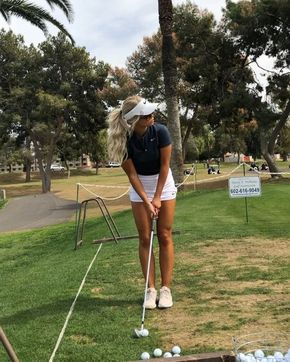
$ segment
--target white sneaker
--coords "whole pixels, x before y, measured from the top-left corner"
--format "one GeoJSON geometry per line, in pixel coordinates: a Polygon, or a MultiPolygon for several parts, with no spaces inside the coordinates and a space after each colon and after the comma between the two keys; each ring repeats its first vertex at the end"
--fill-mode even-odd
{"type": "Polygon", "coordinates": [[[155,309],[156,307],[157,292],[155,288],[148,288],[147,291],[146,295],[145,302],[144,304],[146,309],[155,309]]]}
{"type": "Polygon", "coordinates": [[[173,304],[171,292],[169,288],[165,286],[163,286],[160,290],[160,294],[158,306],[160,308],[169,308],[173,306],[173,304]]]}

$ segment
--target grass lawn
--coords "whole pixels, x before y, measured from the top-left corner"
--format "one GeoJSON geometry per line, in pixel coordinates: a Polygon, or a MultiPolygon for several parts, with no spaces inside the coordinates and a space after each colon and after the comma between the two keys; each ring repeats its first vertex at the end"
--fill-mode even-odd
{"type": "MultiPolygon", "coordinates": [[[[175,236],[176,262],[172,287],[175,304],[172,309],[147,311],[145,324],[150,332],[149,338],[132,339],[132,329],[140,328],[144,285],[137,255],[137,240],[122,241],[118,244],[103,244],[80,295],[54,361],[131,361],[139,359],[141,352],[146,350],[152,352],[154,348],[170,349],[174,344],[181,345],[184,354],[232,349],[231,336],[264,331],[290,333],[290,269],[289,226],[290,202],[289,181],[265,183],[262,188],[262,196],[248,199],[249,223],[245,221],[245,199],[229,199],[227,189],[205,190],[179,193],[174,228],[182,233],[175,236]]],[[[1,286],[0,293],[0,323],[21,361],[33,362],[48,361],[83,277],[98,247],[92,244],[90,240],[110,235],[101,218],[88,219],[85,231],[85,241],[82,247],[74,251],[74,222],[28,232],[1,234],[0,241],[1,286]]],[[[113,215],[122,235],[136,234],[130,209],[113,215]]],[[[7,360],[4,349],[0,347],[0,361],[7,360]]],[[[159,249],[155,240],[155,252],[159,249]]]]}
{"type": "MultiPolygon", "coordinates": [[[[112,189],[108,190],[99,188],[102,185],[116,185],[124,187],[128,186],[128,180],[123,170],[120,168],[100,168],[96,176],[95,169],[81,170],[71,170],[71,175],[68,179],[66,172],[62,173],[54,173],[52,176],[52,191],[61,197],[68,199],[75,199],[76,195],[76,183],[97,185],[96,189],[91,189],[95,192],[100,192],[102,196],[112,195],[112,189]]],[[[0,189],[6,189],[7,198],[26,195],[30,194],[41,193],[41,181],[38,171],[32,174],[32,181],[29,183],[25,183],[25,173],[20,173],[0,174],[0,189]]],[[[189,175],[185,182],[192,184],[196,181],[197,189],[203,189],[203,185],[205,181],[209,182],[227,178],[227,175],[240,176],[243,174],[243,167],[239,167],[234,163],[221,163],[221,175],[208,175],[205,166],[201,162],[196,165],[196,175],[189,175]]],[[[280,162],[278,166],[281,171],[285,172],[289,172],[288,162],[280,162]]],[[[79,198],[87,198],[89,194],[83,191],[79,198]]],[[[245,169],[247,175],[253,175],[254,173],[248,171],[248,166],[245,169]]],[[[120,195],[120,189],[115,190],[116,195],[120,195]]],[[[183,167],[190,169],[192,165],[188,164],[183,167]]],[[[267,174],[261,174],[261,178],[265,178],[263,175],[267,175],[266,178],[270,178],[267,174]]],[[[290,174],[283,176],[288,178],[290,174]]]]}
{"type": "Polygon", "coordinates": [[[4,208],[4,206],[6,202],[4,200],[0,200],[0,210],[3,206],[4,208]]]}

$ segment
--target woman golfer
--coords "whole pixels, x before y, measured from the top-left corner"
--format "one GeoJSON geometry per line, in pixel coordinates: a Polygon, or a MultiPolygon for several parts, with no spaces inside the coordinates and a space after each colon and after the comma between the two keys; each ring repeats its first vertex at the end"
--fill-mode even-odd
{"type": "MultiPolygon", "coordinates": [[[[173,304],[170,286],[173,272],[174,256],[174,249],[172,237],[172,226],[174,218],[176,190],[170,167],[170,162],[172,146],[169,132],[165,126],[154,122],[154,115],[157,105],[149,102],[138,96],[131,96],[124,101],[121,107],[112,111],[108,118],[109,129],[108,134],[108,151],[110,159],[121,163],[123,169],[127,175],[131,184],[130,197],[133,213],[139,237],[139,256],[144,277],[146,278],[150,240],[152,217],[158,217],[157,226],[157,233],[159,245],[159,258],[161,274],[161,286],[158,304],[159,308],[171,308],[173,304]]],[[[154,256],[152,252],[148,283],[148,287],[144,306],[147,310],[156,308],[158,299],[155,281],[155,269],[154,256]]]]}

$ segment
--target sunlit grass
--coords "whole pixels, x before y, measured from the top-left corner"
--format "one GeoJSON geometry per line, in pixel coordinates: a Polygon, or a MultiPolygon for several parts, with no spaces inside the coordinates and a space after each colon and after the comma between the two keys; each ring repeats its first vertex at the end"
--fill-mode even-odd
{"type": "MultiPolygon", "coordinates": [[[[185,354],[231,349],[231,336],[263,329],[290,332],[289,285],[290,265],[289,239],[290,235],[289,218],[290,193],[288,184],[283,182],[262,185],[262,196],[248,200],[249,223],[245,219],[245,199],[230,199],[226,190],[203,191],[179,193],[174,228],[182,233],[174,236],[176,257],[173,286],[175,306],[169,311],[149,311],[146,315],[146,326],[150,332],[150,337],[142,339],[132,339],[132,329],[140,327],[144,283],[139,267],[137,240],[120,241],[118,245],[112,243],[103,245],[81,293],[54,361],[127,361],[139,359],[141,352],[145,350],[152,351],[155,347],[168,348],[174,343],[181,345],[185,354]]],[[[48,360],[53,349],[77,290],[98,246],[92,245],[91,240],[110,235],[102,218],[87,220],[83,246],[74,252],[75,226],[73,222],[28,232],[1,234],[0,239],[1,287],[0,292],[1,311],[0,324],[9,338],[21,361],[35,362],[48,360]]],[[[122,236],[136,233],[130,210],[113,215],[122,236]]],[[[6,360],[5,352],[0,347],[0,360],[6,360]]],[[[156,255],[158,260],[157,244],[154,240],[156,255]]]]}

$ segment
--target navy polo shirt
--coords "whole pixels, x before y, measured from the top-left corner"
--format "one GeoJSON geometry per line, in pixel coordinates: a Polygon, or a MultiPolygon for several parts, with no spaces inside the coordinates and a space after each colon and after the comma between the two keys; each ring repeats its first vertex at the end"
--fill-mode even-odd
{"type": "Polygon", "coordinates": [[[134,133],[128,140],[127,146],[128,154],[128,159],[132,159],[133,163],[138,174],[143,175],[152,175],[160,173],[160,148],[166,147],[172,143],[168,129],[163,124],[155,123],[148,128],[143,136],[139,136],[134,133]]]}

